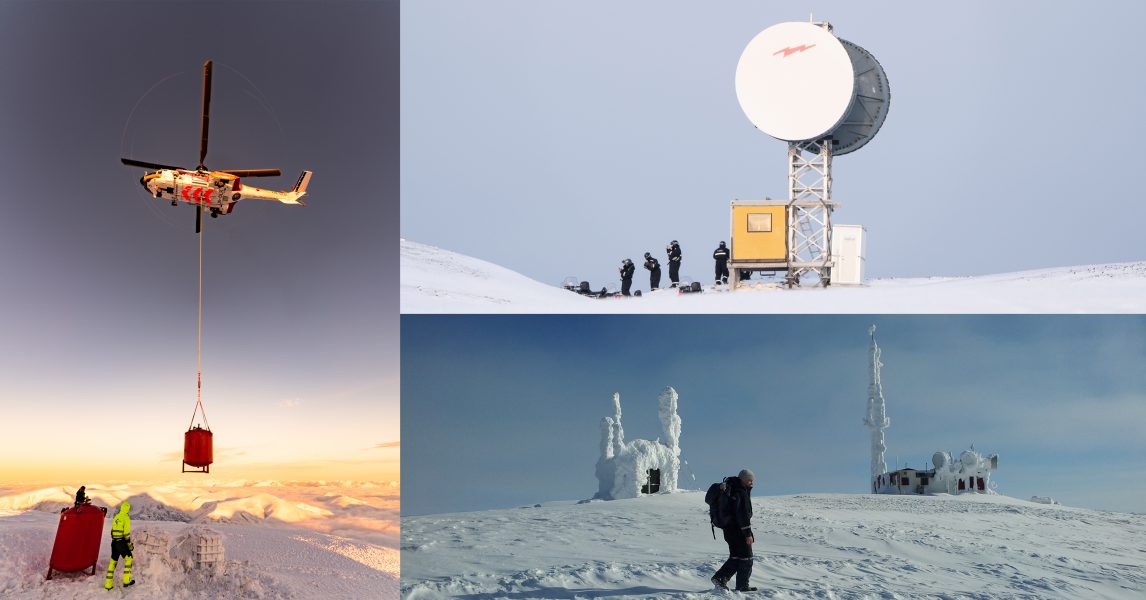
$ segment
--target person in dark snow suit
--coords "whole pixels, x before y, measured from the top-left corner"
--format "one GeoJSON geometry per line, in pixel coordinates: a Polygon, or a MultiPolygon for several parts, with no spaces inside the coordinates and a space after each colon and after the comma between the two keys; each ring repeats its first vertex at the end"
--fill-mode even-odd
{"type": "Polygon", "coordinates": [[[633,276],[635,272],[635,266],[631,259],[626,258],[619,269],[622,283],[622,289],[621,291],[623,296],[630,296],[630,290],[633,276]]]}
{"type": "Polygon", "coordinates": [[[89,504],[91,500],[86,494],[86,486],[80,486],[76,494],[74,506],[79,506],[82,504],[89,504]]]}
{"type": "Polygon", "coordinates": [[[679,283],[679,272],[682,256],[680,247],[677,241],[673,240],[668,247],[666,245],[666,251],[668,255],[669,265],[669,276],[671,283],[671,287],[677,287],[679,283]]]}
{"type": "Polygon", "coordinates": [[[736,579],[736,591],[753,591],[757,589],[748,585],[753,563],[752,546],[754,539],[750,524],[752,513],[751,500],[750,496],[755,477],[751,470],[743,468],[737,476],[726,478],[724,482],[731,496],[734,507],[732,523],[722,529],[725,540],[729,547],[729,558],[713,576],[711,580],[717,588],[727,589],[727,583],[735,573],[736,579]]]}
{"type": "Polygon", "coordinates": [[[726,246],[725,242],[722,241],[714,252],[713,257],[715,261],[715,272],[716,284],[728,284],[729,271],[727,265],[730,253],[726,246]]]}
{"type": "Polygon", "coordinates": [[[654,290],[658,289],[661,276],[661,268],[658,260],[652,257],[650,253],[646,252],[644,255],[645,261],[643,267],[650,271],[650,290],[654,290]]]}

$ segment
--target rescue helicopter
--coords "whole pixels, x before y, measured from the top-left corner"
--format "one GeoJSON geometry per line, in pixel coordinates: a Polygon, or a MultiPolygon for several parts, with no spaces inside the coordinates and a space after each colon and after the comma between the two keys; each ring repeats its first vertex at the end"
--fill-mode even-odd
{"type": "Polygon", "coordinates": [[[282,175],[279,169],[242,169],[210,170],[205,165],[208,143],[212,74],[212,60],[204,62],[201,133],[199,163],[194,170],[178,166],[121,158],[122,164],[152,170],[140,177],[140,183],[154,198],[169,199],[172,206],[178,206],[181,201],[196,206],[196,234],[201,231],[202,214],[207,211],[214,219],[221,214],[230,214],[239,200],[256,199],[277,201],[285,204],[306,205],[302,200],[313,172],[304,170],[291,190],[278,191],[243,185],[241,179],[259,177],[276,177],[282,175]]]}

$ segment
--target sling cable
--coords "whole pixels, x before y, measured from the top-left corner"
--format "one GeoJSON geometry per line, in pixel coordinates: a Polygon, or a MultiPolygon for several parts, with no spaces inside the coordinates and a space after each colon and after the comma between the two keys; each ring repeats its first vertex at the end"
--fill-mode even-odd
{"type": "MultiPolygon", "coordinates": [[[[197,399],[189,428],[185,433],[182,472],[209,473],[210,465],[213,461],[213,435],[209,428],[204,408],[201,399],[201,369],[203,286],[203,234],[200,229],[197,236],[199,240],[198,322],[197,329],[197,388],[196,393],[197,399]],[[195,416],[202,411],[203,427],[195,425],[195,416]]],[[[196,206],[196,211],[201,211],[202,207],[196,206]]]]}

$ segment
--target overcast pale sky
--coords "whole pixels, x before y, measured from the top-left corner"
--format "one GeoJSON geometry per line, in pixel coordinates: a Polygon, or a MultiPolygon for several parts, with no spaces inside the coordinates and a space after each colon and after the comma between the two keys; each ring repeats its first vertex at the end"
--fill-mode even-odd
{"type": "MultiPolygon", "coordinates": [[[[668,0],[555,2],[422,0],[404,4],[401,17],[402,236],[497,263],[553,285],[571,274],[599,286],[616,281],[619,262],[650,251],[663,262],[667,242],[680,239],[684,255],[682,273],[707,282],[713,270],[711,252],[729,232],[729,200],[787,196],[786,145],[754,129],[736,102],[734,67],[749,39],[772,24],[786,21],[829,20],[838,36],[862,46],[879,60],[890,79],[891,105],[886,123],[870,144],[834,163],[835,223],[863,224],[868,230],[867,275],[872,277],[986,274],[1054,266],[1145,260],[1138,230],[1146,214],[1134,173],[1144,159],[1146,89],[1139,74],[1146,70],[1139,29],[1146,20],[1146,4],[1129,0],[1061,3],[975,0],[957,3],[737,0],[715,3],[668,0]]],[[[648,280],[638,275],[636,288],[647,289],[648,280]]]]}
{"type": "Polygon", "coordinates": [[[1146,513],[1146,443],[1140,435],[1146,423],[1146,318],[1139,316],[510,316],[405,316],[402,323],[403,515],[502,508],[547,501],[589,499],[598,488],[593,469],[599,453],[601,418],[612,414],[611,394],[620,392],[626,440],[664,437],[657,414],[657,395],[666,385],[677,388],[682,426],[682,488],[700,489],[746,466],[756,471],[760,495],[818,492],[864,493],[868,488],[870,433],[865,427],[869,350],[868,326],[875,322],[883,359],[882,379],[891,427],[886,431],[888,464],[927,467],[934,452],[945,449],[956,455],[973,444],[983,454],[999,453],[998,492],[1014,497],[1053,496],[1067,505],[1146,513]]]}
{"type": "Polygon", "coordinates": [[[203,396],[215,441],[214,475],[229,477],[397,479],[399,471],[397,236],[398,196],[398,2],[290,3],[0,2],[0,176],[4,217],[0,221],[0,405],[7,431],[0,439],[0,480],[40,481],[178,477],[182,442],[195,402],[197,253],[192,207],[150,198],[138,183],[143,170],[120,165],[120,156],[193,167],[197,159],[203,61],[215,60],[208,166],[219,169],[281,168],[283,177],[243,182],[275,189],[289,188],[304,168],[314,171],[305,208],[248,200],[220,219],[204,219],[205,253],[203,396]]]}

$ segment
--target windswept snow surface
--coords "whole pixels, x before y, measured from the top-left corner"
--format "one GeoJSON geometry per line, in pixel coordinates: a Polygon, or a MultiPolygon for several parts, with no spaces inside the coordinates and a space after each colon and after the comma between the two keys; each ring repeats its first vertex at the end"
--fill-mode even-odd
{"type": "MultiPolygon", "coordinates": [[[[816,494],[754,498],[755,562],[751,581],[765,598],[865,598],[1142,598],[1146,587],[1146,516],[1039,504],[1001,496],[887,496],[839,494],[816,494]]],[[[709,578],[728,555],[723,539],[713,540],[701,491],[620,500],[402,518],[402,588],[403,599],[585,598],[606,597],[615,600],[646,598],[709,598],[714,594],[709,578]]],[[[722,591],[717,596],[748,597],[722,591]]]]}
{"type": "Polygon", "coordinates": [[[395,483],[341,482],[218,482],[200,480],[166,484],[86,485],[93,504],[109,508],[95,576],[80,574],[55,574],[50,582],[45,580],[61,509],[72,505],[76,486],[43,488],[6,484],[0,494],[0,598],[28,599],[136,597],[185,599],[212,598],[397,598],[399,570],[398,541],[399,486],[395,483]],[[173,541],[195,527],[205,527],[222,535],[225,563],[217,573],[208,573],[150,555],[140,541],[150,532],[173,541]],[[117,570],[116,589],[108,593],[102,586],[109,560],[111,516],[124,499],[132,504],[136,584],[128,591],[120,587],[122,566],[117,570]]]}
{"type": "MultiPolygon", "coordinates": [[[[1066,267],[970,277],[891,278],[869,281],[866,286],[786,289],[775,283],[756,283],[733,292],[717,292],[706,286],[703,293],[682,295],[670,290],[661,290],[639,298],[601,299],[585,298],[554,285],[548,285],[485,261],[403,239],[401,243],[401,312],[405,314],[426,313],[839,313],[862,314],[1002,313],[1146,313],[1146,262],[1066,267]]],[[[647,289],[647,278],[634,277],[634,289],[647,289]]],[[[620,283],[591,281],[591,287],[598,290],[608,283],[620,283]]]]}

